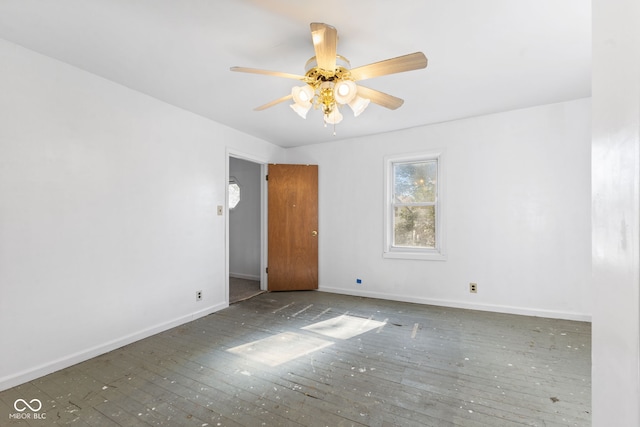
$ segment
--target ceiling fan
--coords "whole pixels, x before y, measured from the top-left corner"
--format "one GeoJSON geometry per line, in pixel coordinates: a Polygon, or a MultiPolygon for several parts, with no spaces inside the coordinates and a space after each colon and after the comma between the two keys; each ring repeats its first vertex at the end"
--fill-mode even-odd
{"type": "Polygon", "coordinates": [[[354,83],[371,78],[425,68],[427,64],[427,58],[421,51],[351,69],[349,60],[337,54],[338,31],[330,25],[322,23],[310,23],[315,55],[305,65],[306,75],[300,75],[243,67],[230,67],[232,71],[268,75],[298,80],[306,84],[299,86],[294,86],[290,94],[255,108],[257,112],[291,99],[295,102],[289,106],[304,119],[311,107],[322,110],[325,124],[338,124],[343,118],[339,108],[348,104],[357,118],[371,102],[392,110],[399,108],[405,102],[397,97],[354,83]]]}

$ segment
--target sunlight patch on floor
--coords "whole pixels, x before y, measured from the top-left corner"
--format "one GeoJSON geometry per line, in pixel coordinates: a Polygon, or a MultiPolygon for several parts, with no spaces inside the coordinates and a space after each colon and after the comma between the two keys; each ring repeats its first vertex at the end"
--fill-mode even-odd
{"type": "Polygon", "coordinates": [[[237,355],[243,356],[248,358],[273,367],[329,346],[333,344],[333,342],[311,336],[290,332],[286,332],[258,340],[226,350],[237,355]]]}
{"type": "Polygon", "coordinates": [[[361,334],[383,326],[385,322],[378,321],[368,318],[364,318],[347,315],[342,315],[324,321],[318,322],[302,328],[302,329],[333,338],[344,339],[348,339],[361,334]]]}

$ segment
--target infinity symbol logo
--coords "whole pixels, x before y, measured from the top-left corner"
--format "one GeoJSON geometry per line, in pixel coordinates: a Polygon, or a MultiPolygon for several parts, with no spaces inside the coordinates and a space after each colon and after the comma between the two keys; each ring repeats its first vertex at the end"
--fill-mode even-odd
{"type": "Polygon", "coordinates": [[[40,400],[38,399],[33,399],[29,402],[28,402],[23,399],[17,399],[14,403],[14,407],[16,411],[20,412],[24,412],[28,407],[32,412],[38,412],[42,408],[42,404],[40,400]],[[35,404],[32,407],[31,404],[35,404]],[[19,403],[21,403],[20,407],[19,403]]]}

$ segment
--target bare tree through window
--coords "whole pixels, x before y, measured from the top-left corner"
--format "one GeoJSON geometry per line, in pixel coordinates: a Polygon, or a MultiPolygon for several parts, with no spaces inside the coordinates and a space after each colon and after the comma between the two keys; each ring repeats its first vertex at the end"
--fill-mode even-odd
{"type": "Polygon", "coordinates": [[[393,163],[393,246],[399,247],[436,248],[436,216],[438,164],[437,159],[424,161],[400,163],[393,163]]]}

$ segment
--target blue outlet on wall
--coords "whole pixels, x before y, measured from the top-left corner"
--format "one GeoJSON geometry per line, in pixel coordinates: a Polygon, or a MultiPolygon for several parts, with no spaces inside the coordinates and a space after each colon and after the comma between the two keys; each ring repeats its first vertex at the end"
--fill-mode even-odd
{"type": "Polygon", "coordinates": [[[356,280],[357,285],[358,284],[362,284],[362,280],[358,278],[356,280]]]}

